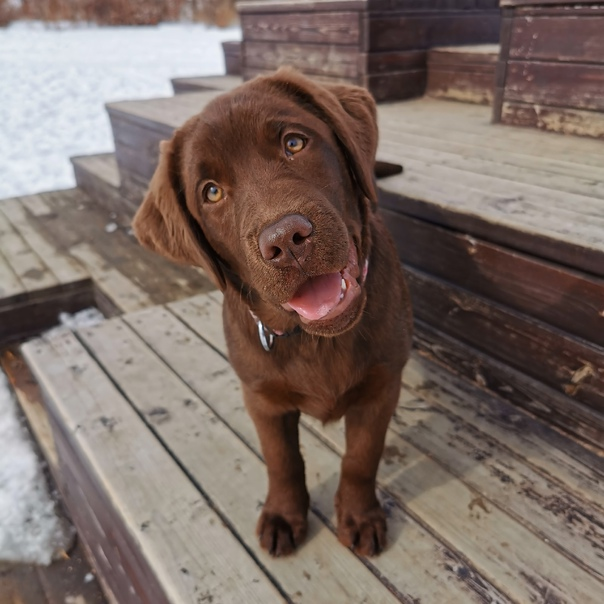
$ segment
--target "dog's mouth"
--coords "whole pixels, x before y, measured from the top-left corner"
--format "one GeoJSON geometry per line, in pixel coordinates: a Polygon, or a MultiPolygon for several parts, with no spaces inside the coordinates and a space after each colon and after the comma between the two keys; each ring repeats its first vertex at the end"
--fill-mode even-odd
{"type": "Polygon", "coordinates": [[[326,322],[336,318],[346,311],[361,294],[361,287],[366,274],[366,266],[362,272],[360,271],[357,252],[355,246],[351,242],[347,264],[341,271],[321,275],[310,278],[299,287],[292,298],[282,305],[284,309],[291,312],[295,311],[299,316],[302,323],[309,324],[317,321],[326,322]]]}

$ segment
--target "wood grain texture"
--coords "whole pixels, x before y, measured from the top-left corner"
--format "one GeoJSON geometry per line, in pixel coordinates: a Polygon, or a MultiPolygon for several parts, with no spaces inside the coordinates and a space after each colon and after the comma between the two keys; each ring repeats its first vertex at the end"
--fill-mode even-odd
{"type": "Polygon", "coordinates": [[[370,16],[369,23],[369,51],[379,51],[426,49],[434,46],[466,44],[496,43],[499,39],[500,16],[498,11],[473,12],[469,11],[457,12],[451,11],[446,16],[437,13],[433,14],[427,13],[421,16],[416,16],[412,14],[391,16],[370,16]]]}
{"type": "Polygon", "coordinates": [[[358,50],[352,46],[339,46],[331,44],[305,44],[250,41],[246,40],[244,44],[244,53],[243,64],[245,68],[269,70],[274,70],[283,65],[289,65],[297,68],[307,74],[312,74],[350,78],[355,78],[359,75],[358,58],[358,50]]]}
{"type": "MultiPolygon", "coordinates": [[[[465,377],[479,387],[495,393],[513,404],[516,410],[523,409],[563,431],[600,450],[604,437],[604,415],[577,401],[547,386],[542,382],[528,377],[524,372],[516,370],[486,354],[479,352],[476,348],[463,344],[458,339],[445,335],[441,330],[416,319],[415,326],[415,341],[420,350],[432,360],[445,366],[457,376],[465,377]]],[[[574,481],[574,488],[580,489],[582,478],[574,481]]],[[[568,450],[568,443],[561,443],[562,451],[568,450]]],[[[595,498],[596,503],[600,501],[599,496],[595,498]]],[[[590,490],[589,495],[594,496],[590,490]]],[[[506,412],[506,416],[512,412],[506,412]]]]}
{"type": "Polygon", "coordinates": [[[242,13],[241,24],[244,39],[246,43],[250,41],[272,41],[276,42],[349,45],[359,45],[359,12],[294,12],[295,8],[291,13],[281,14],[250,14],[242,13]]]}
{"type": "Polygon", "coordinates": [[[509,58],[514,60],[592,63],[601,63],[604,59],[604,16],[587,16],[571,18],[561,16],[557,17],[518,16],[514,20],[511,35],[509,58]]]}
{"type": "Polygon", "coordinates": [[[429,66],[427,81],[426,94],[433,97],[487,105],[491,105],[493,101],[495,76],[494,71],[484,73],[473,71],[461,71],[457,69],[438,69],[429,66]]]}
{"type": "MultiPolygon", "coordinates": [[[[417,516],[440,535],[448,535],[448,542],[456,545],[471,561],[478,561],[498,577],[503,565],[517,564],[515,556],[523,556],[529,551],[534,552],[532,543],[551,543],[550,539],[571,550],[565,550],[579,565],[583,566],[580,551],[587,551],[596,544],[596,554],[590,552],[590,559],[596,567],[581,571],[589,586],[583,595],[589,599],[599,592],[601,584],[592,572],[598,573],[598,540],[593,541],[604,516],[602,509],[582,501],[565,487],[551,486],[561,497],[570,498],[574,505],[583,506],[587,523],[580,535],[575,534],[572,545],[563,542],[569,529],[565,524],[564,505],[560,510],[560,515],[554,520],[552,514],[557,515],[554,509],[548,510],[546,500],[539,501],[538,492],[545,498],[548,492],[550,477],[531,467],[526,467],[527,461],[522,454],[525,450],[521,445],[518,456],[509,457],[506,430],[499,421],[499,445],[492,441],[490,446],[486,437],[481,446],[488,451],[492,447],[502,446],[502,455],[508,455],[508,472],[519,471],[526,479],[525,486],[532,483],[534,490],[527,489],[512,502],[502,493],[512,487],[491,470],[489,458],[468,460],[467,453],[458,459],[454,449],[465,446],[461,436],[472,429],[460,426],[456,429],[449,424],[458,444],[448,443],[440,434],[434,438],[439,442],[429,445],[429,459],[408,441],[400,438],[396,420],[389,434],[385,452],[385,460],[380,472],[381,483],[392,497],[398,500],[404,497],[405,505],[413,517],[417,516]],[[442,467],[430,460],[439,457],[438,447],[447,448],[448,453],[443,453],[441,461],[463,477],[463,482],[441,476],[442,467]],[[478,482],[474,483],[474,477],[482,476],[479,494],[473,498],[467,495],[469,513],[461,510],[461,502],[467,502],[463,490],[473,485],[478,487],[478,482]],[[541,534],[542,541],[536,540],[535,536],[522,525],[536,523],[550,535],[541,534]],[[466,541],[479,525],[481,534],[476,545],[469,545],[466,541]],[[506,527],[510,526],[506,512],[516,517],[520,524],[508,533],[506,527]],[[488,545],[490,529],[499,546],[489,551],[488,545]],[[472,549],[484,547],[490,552],[477,555],[472,549]],[[490,558],[495,550],[499,559],[497,563],[491,563],[490,558]],[[437,510],[440,501],[447,508],[447,512],[437,510]],[[429,494],[422,490],[428,480],[430,485],[429,494]],[[466,518],[470,519],[464,529],[460,529],[466,518]],[[451,510],[460,506],[456,513],[450,516],[451,510]],[[555,527],[549,527],[550,520],[556,523],[555,527]],[[488,528],[491,522],[495,523],[492,529],[488,528]],[[559,530],[558,538],[552,537],[559,530]],[[467,472],[471,476],[466,480],[467,472]],[[500,545],[502,540],[506,545],[500,545]]],[[[576,585],[572,569],[573,564],[553,547],[552,554],[543,554],[561,570],[546,577],[538,559],[533,560],[530,564],[522,563],[523,572],[505,576],[502,588],[508,595],[521,601],[528,601],[531,592],[537,597],[535,590],[544,589],[547,583],[554,594],[572,601],[585,586],[576,585]],[[536,586],[530,576],[534,573],[541,587],[536,586]]],[[[322,426],[317,422],[305,419],[304,423],[341,452],[343,448],[344,435],[341,425],[322,426]]],[[[210,298],[215,302],[213,309],[211,303],[205,306],[202,314],[197,317],[192,311],[186,320],[203,336],[205,332],[205,326],[216,322],[220,309],[215,297],[210,298]]],[[[402,430],[411,411],[422,412],[426,407],[417,395],[410,396],[408,391],[403,391],[398,414],[402,430]]],[[[526,450],[531,451],[540,445],[539,430],[528,428],[521,432],[511,423],[508,429],[516,432],[515,440],[521,444],[522,439],[529,440],[526,450]]],[[[554,453],[565,460],[562,472],[568,467],[578,466],[583,475],[593,473],[588,467],[581,466],[561,450],[554,453]]],[[[462,399],[468,409],[475,409],[479,403],[470,399],[482,396],[475,390],[472,395],[468,389],[462,399]]],[[[413,360],[412,383],[417,384],[417,376],[425,377],[426,373],[420,362],[413,360]]],[[[438,393],[438,388],[430,387],[424,379],[420,386],[425,387],[424,396],[429,398],[432,390],[438,393]]],[[[599,492],[601,486],[597,478],[591,481],[595,493],[599,492]]],[[[432,423],[423,415],[426,425],[418,431],[431,430],[432,423]]],[[[473,433],[480,442],[484,435],[474,429],[473,433]]],[[[522,417],[517,411],[516,423],[520,424],[522,417]]],[[[435,422],[447,421],[439,419],[441,414],[435,414],[435,422]]],[[[475,421],[481,424],[483,415],[478,415],[475,421]]],[[[416,424],[410,423],[408,428],[412,433],[416,424]]],[[[430,408],[437,399],[435,395],[429,403],[430,408]]],[[[219,342],[210,336],[215,345],[219,342]]],[[[551,453],[545,456],[551,460],[551,453]]],[[[441,395],[448,396],[446,390],[441,395]]],[[[595,456],[590,461],[598,461],[595,456]]],[[[600,500],[596,494],[596,503],[600,500]]]]}
{"type": "MultiPolygon", "coordinates": [[[[364,561],[374,572],[385,579],[401,600],[412,602],[418,599],[453,602],[481,602],[490,599],[494,602],[508,602],[507,598],[460,558],[455,549],[440,542],[397,505],[389,505],[389,518],[391,545],[381,556],[364,561]]],[[[186,384],[202,398],[256,453],[260,451],[256,432],[242,404],[237,378],[224,357],[225,352],[210,354],[206,344],[173,316],[161,313],[161,309],[149,309],[126,317],[126,320],[147,343],[172,369],[177,371],[186,384]],[[173,346],[169,340],[178,341],[178,346],[173,346]],[[205,360],[201,365],[197,360],[201,358],[205,360]],[[163,329],[158,330],[158,323],[163,329]]],[[[339,468],[339,457],[302,427],[301,440],[305,457],[307,481],[311,495],[313,509],[333,523],[334,513],[333,500],[339,468]]],[[[187,323],[204,334],[207,323],[220,324],[221,306],[213,295],[201,315],[192,310],[186,315],[187,323]]],[[[184,303],[178,307],[184,309],[184,303]]]]}
{"type": "MultiPolygon", "coordinates": [[[[289,564],[277,565],[260,546],[255,531],[257,508],[253,503],[264,499],[266,486],[266,469],[260,458],[229,428],[229,406],[240,407],[240,389],[221,390],[225,383],[218,382],[207,404],[182,382],[123,321],[116,319],[95,328],[80,331],[85,343],[126,395],[164,445],[188,470],[192,477],[232,529],[268,570],[273,579],[289,594],[297,594],[296,602],[319,602],[328,592],[334,601],[394,602],[398,601],[369,569],[349,551],[341,547],[333,533],[313,514],[310,519],[310,536],[306,544],[289,564]]],[[[223,371],[224,361],[214,351],[206,350],[202,358],[209,380],[210,370],[223,371]]],[[[144,313],[147,321],[154,317],[157,336],[164,337],[165,321],[160,320],[161,313],[156,309],[155,313],[144,313]]],[[[147,332],[152,329],[152,325],[145,321],[143,329],[147,332]]]]}
{"type": "Polygon", "coordinates": [[[36,340],[24,346],[24,354],[46,393],[52,420],[60,432],[58,450],[66,481],[76,497],[92,503],[92,510],[100,514],[97,524],[114,548],[105,554],[115,573],[115,577],[104,575],[107,582],[127,581],[132,589],[115,591],[130,602],[190,601],[203,592],[229,602],[253,601],[262,602],[282,600],[276,590],[167,453],[101,370],[97,366],[71,332],[62,332],[44,341],[36,340]]]}
{"type": "Polygon", "coordinates": [[[509,61],[507,71],[505,89],[505,100],[557,107],[566,107],[587,110],[600,111],[604,110],[604,65],[595,65],[538,61],[509,61]]]}
{"type": "Polygon", "coordinates": [[[566,107],[536,106],[531,104],[508,101],[502,103],[501,122],[509,125],[530,127],[555,133],[576,135],[600,139],[604,139],[604,116],[600,112],[580,110],[566,107]]]}
{"type": "Polygon", "coordinates": [[[413,269],[407,269],[415,316],[430,325],[437,326],[444,332],[510,366],[551,386],[555,389],[600,412],[604,412],[604,349],[573,338],[566,334],[552,330],[532,319],[491,303],[487,300],[469,295],[466,291],[413,269]]]}
{"type": "Polygon", "coordinates": [[[455,284],[465,289],[545,322],[593,343],[604,347],[604,280],[591,277],[472,237],[394,212],[382,210],[386,222],[392,233],[403,263],[455,284]]]}

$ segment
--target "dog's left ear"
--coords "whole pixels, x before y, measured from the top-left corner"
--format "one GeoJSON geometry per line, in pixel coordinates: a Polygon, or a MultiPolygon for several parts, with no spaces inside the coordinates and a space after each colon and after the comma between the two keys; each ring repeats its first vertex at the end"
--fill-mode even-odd
{"type": "Polygon", "coordinates": [[[318,84],[291,68],[286,67],[278,70],[275,74],[257,80],[263,85],[268,84],[296,99],[304,106],[311,106],[317,114],[329,124],[338,140],[354,178],[365,197],[369,200],[375,209],[377,202],[377,193],[374,180],[374,166],[378,137],[378,133],[375,103],[370,93],[364,88],[344,84],[326,85],[318,84]]]}
{"type": "Polygon", "coordinates": [[[377,195],[374,177],[374,171],[375,159],[378,141],[377,113],[374,99],[366,89],[359,87],[339,84],[325,86],[337,99],[347,115],[345,132],[336,132],[344,146],[350,153],[349,161],[352,162],[356,178],[366,196],[373,204],[377,204],[377,195]]]}

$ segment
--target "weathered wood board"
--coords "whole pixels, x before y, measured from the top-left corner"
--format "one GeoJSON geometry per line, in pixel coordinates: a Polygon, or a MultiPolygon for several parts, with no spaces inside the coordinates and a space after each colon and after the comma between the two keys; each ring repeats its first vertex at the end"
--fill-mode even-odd
{"type": "Polygon", "coordinates": [[[522,0],[504,1],[501,60],[498,66],[496,100],[494,104],[493,120],[508,124],[533,127],[563,133],[604,139],[604,35],[604,11],[601,2],[586,0],[578,2],[533,2],[522,0]]]}

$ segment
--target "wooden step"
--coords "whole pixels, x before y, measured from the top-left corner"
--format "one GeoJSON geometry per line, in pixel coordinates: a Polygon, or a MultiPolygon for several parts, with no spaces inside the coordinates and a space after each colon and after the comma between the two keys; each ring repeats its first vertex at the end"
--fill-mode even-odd
{"type": "Polygon", "coordinates": [[[138,309],[208,290],[214,287],[200,270],[177,266],[143,249],[130,232],[129,221],[122,222],[106,208],[98,204],[79,188],[0,201],[0,345],[41,331],[57,324],[59,312],[74,312],[95,305],[107,316],[138,309]]]}
{"type": "Polygon", "coordinates": [[[473,46],[441,47],[430,48],[427,55],[427,80],[426,95],[433,97],[486,105],[492,105],[495,88],[495,72],[500,49],[499,45],[475,45],[473,46]]]}
{"type": "Polygon", "coordinates": [[[462,603],[491,601],[520,603],[543,600],[543,593],[560,601],[597,602],[604,586],[601,566],[604,468],[602,459],[497,397],[487,394],[415,353],[405,372],[399,407],[388,434],[383,463],[379,474],[380,494],[389,511],[390,545],[383,555],[362,562],[337,542],[333,532],[333,496],[344,440],[341,424],[323,425],[303,417],[301,433],[311,497],[310,534],[306,544],[287,562],[272,561],[259,547],[253,530],[266,481],[255,430],[243,407],[238,382],[228,362],[220,323],[221,297],[209,294],[132,313],[75,333],[65,332],[27,343],[22,351],[45,392],[67,499],[79,529],[95,557],[96,569],[121,602],[189,602],[193,593],[211,595],[214,601],[271,601],[321,602],[327,593],[331,602],[367,602],[414,601],[462,603]]]}
{"type": "Polygon", "coordinates": [[[557,0],[544,3],[537,0],[502,0],[502,5],[505,18],[502,28],[502,50],[497,72],[497,89],[493,112],[493,121],[512,125],[532,127],[556,132],[591,137],[604,141],[604,16],[603,4],[596,0],[557,0]]]}
{"type": "Polygon", "coordinates": [[[487,0],[480,2],[424,0],[420,2],[405,0],[381,0],[366,2],[354,0],[308,2],[304,0],[284,1],[257,0],[239,4],[243,37],[242,50],[242,72],[245,79],[274,70],[284,64],[293,66],[308,75],[330,82],[345,82],[365,86],[379,102],[422,96],[426,85],[426,52],[431,46],[469,44],[494,43],[499,41],[500,13],[497,0],[487,0]]]}
{"type": "Polygon", "coordinates": [[[77,186],[84,191],[101,206],[114,215],[116,220],[120,222],[126,222],[132,218],[137,209],[138,205],[121,194],[121,183],[117,162],[113,153],[105,154],[71,157],[77,186]]]}
{"type": "Polygon", "coordinates": [[[228,75],[175,78],[171,79],[172,86],[175,94],[194,92],[203,92],[216,90],[227,91],[236,87],[243,83],[243,78],[235,74],[228,75]]]}
{"type": "MultiPolygon", "coordinates": [[[[535,412],[594,444],[604,435],[604,239],[604,179],[600,143],[583,139],[564,139],[552,134],[511,129],[490,123],[488,107],[425,99],[380,106],[378,110],[381,136],[378,157],[405,166],[404,174],[379,180],[381,207],[398,246],[402,262],[414,270],[411,280],[418,319],[513,371],[521,378],[508,386],[515,392],[525,387],[525,380],[536,380],[556,393],[556,403],[535,412]]],[[[116,104],[109,107],[119,133],[117,158],[123,157],[122,171],[143,190],[156,167],[158,142],[218,93],[208,92],[182,95],[174,99],[116,104]]],[[[510,398],[530,408],[530,399],[510,393],[510,398]]],[[[501,387],[493,369],[493,387],[501,387]]]]}

